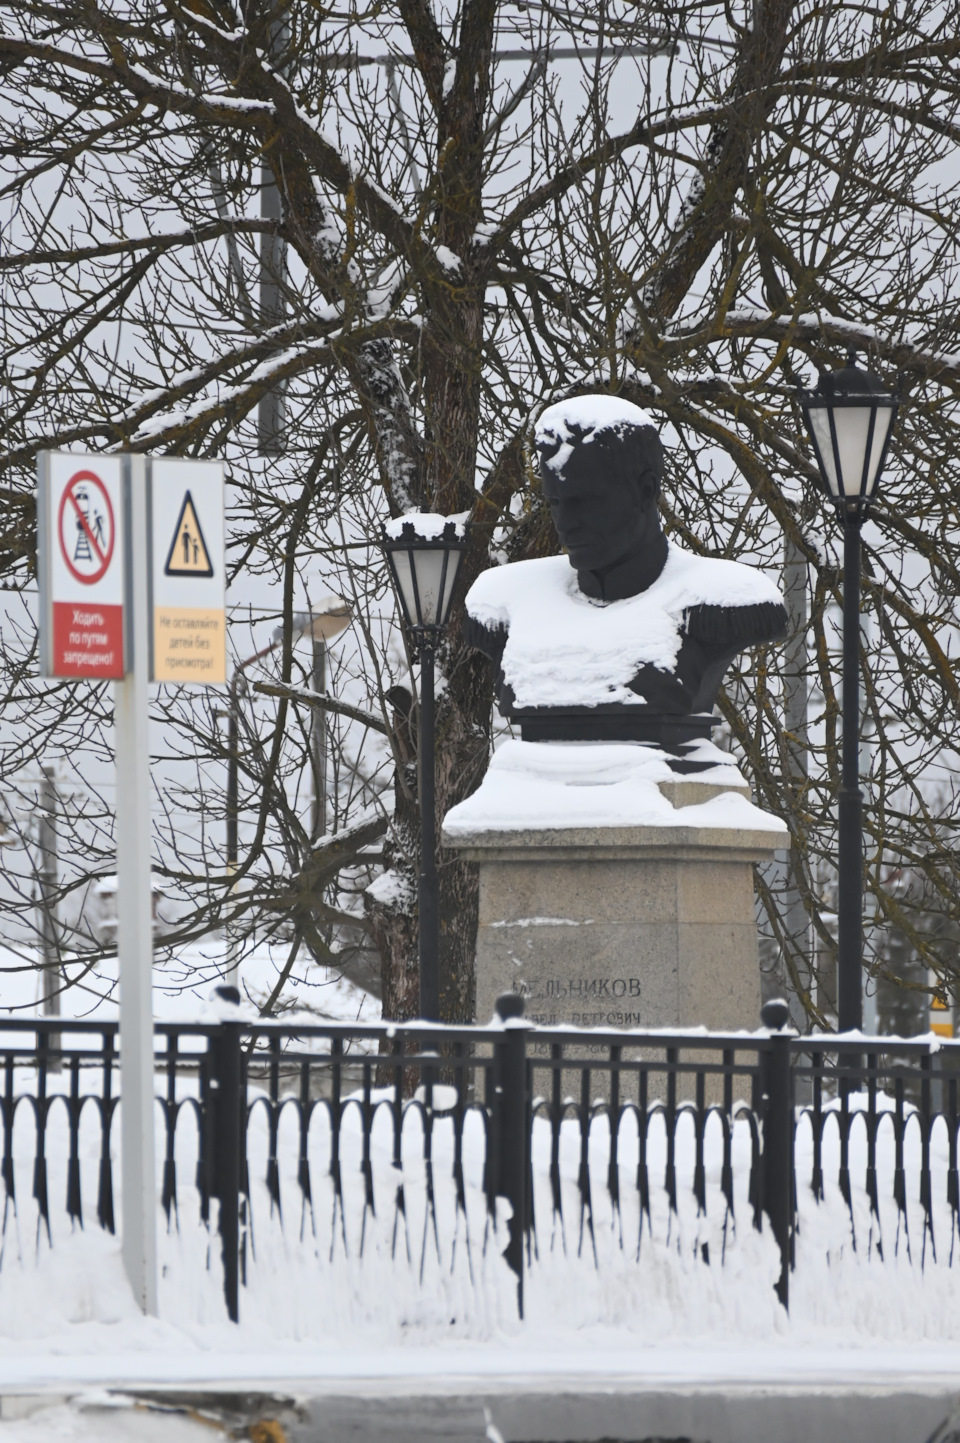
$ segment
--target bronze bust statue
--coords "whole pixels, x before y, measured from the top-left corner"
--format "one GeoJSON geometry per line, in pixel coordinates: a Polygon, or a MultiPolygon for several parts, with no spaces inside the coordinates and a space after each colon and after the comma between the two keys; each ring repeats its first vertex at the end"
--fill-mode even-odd
{"type": "MultiPolygon", "coordinates": [[[[681,755],[685,744],[710,735],[715,694],[731,661],[743,648],[784,638],[787,618],[777,587],[753,566],[684,553],[662,534],[658,504],[664,457],[659,436],[639,408],[616,397],[596,395],[556,404],[543,413],[534,432],[543,492],[566,556],[510,564],[483,572],[466,596],[468,639],[497,662],[499,708],[528,741],[645,741],[681,755]]],[[[676,770],[700,769],[696,764],[678,762],[676,770]]]]}

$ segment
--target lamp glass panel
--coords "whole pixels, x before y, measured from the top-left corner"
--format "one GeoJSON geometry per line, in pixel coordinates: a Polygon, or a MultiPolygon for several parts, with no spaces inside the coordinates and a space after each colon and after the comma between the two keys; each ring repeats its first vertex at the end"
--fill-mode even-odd
{"type": "Polygon", "coordinates": [[[391,550],[391,556],[396,576],[401,603],[408,625],[416,625],[420,622],[413,579],[413,570],[410,550],[391,550]]]}
{"type": "Polygon", "coordinates": [[[823,471],[832,495],[836,496],[840,495],[829,416],[831,408],[819,405],[811,405],[808,414],[811,429],[821,462],[823,471]]]}
{"type": "Polygon", "coordinates": [[[839,460],[840,494],[851,499],[860,497],[864,473],[864,464],[867,453],[871,417],[874,407],[869,402],[864,405],[837,406],[832,408],[839,460]]]}
{"type": "Polygon", "coordinates": [[[448,560],[445,583],[443,594],[440,600],[440,607],[438,615],[438,624],[446,625],[451,603],[452,597],[462,555],[460,550],[452,550],[447,553],[448,560]]]}
{"type": "Polygon", "coordinates": [[[877,481],[886,443],[893,425],[895,411],[892,406],[877,407],[874,434],[867,469],[866,496],[872,496],[877,481]]]}
{"type": "Polygon", "coordinates": [[[420,625],[435,626],[440,624],[441,584],[444,556],[444,550],[440,548],[411,549],[415,568],[420,600],[420,625]]]}

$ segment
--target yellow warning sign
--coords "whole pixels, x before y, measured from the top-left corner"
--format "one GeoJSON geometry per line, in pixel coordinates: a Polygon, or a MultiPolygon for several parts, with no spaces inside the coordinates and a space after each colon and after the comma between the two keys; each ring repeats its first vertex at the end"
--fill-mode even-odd
{"type": "Polygon", "coordinates": [[[167,576],[213,577],[213,568],[191,494],[189,490],[185,494],[164,570],[167,576]]]}
{"type": "MultiPolygon", "coordinates": [[[[954,1035],[954,1027],[952,1019],[945,1021],[930,1019],[930,1031],[939,1036],[952,1039],[954,1035]]],[[[938,995],[932,995],[930,1003],[930,1009],[932,1013],[943,1012],[949,1012],[950,1008],[946,1000],[938,995]]]]}
{"type": "Polygon", "coordinates": [[[222,684],[226,679],[225,611],[191,608],[154,607],[154,646],[153,679],[159,682],[222,684]]]}

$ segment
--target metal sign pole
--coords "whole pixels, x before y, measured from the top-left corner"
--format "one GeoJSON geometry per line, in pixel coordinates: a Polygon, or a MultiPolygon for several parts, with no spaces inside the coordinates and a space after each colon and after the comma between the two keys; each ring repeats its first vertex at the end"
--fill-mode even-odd
{"type": "Polygon", "coordinates": [[[125,678],[115,682],[117,897],[117,931],[120,989],[122,1241],[123,1263],[137,1302],[146,1314],[157,1314],[156,1177],[154,1143],[154,1068],[152,990],[153,963],[148,698],[149,619],[148,579],[146,562],[147,506],[144,457],[133,455],[127,459],[129,537],[128,600],[130,663],[125,678]]]}

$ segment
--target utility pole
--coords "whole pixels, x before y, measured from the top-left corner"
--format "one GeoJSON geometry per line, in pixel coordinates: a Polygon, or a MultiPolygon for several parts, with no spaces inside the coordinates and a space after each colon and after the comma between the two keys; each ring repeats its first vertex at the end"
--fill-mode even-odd
{"type": "MultiPolygon", "coordinates": [[[[259,320],[261,330],[265,331],[281,324],[286,314],[284,293],[287,273],[286,244],[277,234],[263,233],[260,238],[259,320]]],[[[258,404],[258,449],[262,456],[278,456],[284,451],[284,389],[281,381],[276,387],[263,396],[258,404]]],[[[279,225],[282,220],[282,198],[271,166],[265,159],[261,165],[260,207],[262,218],[274,221],[279,225]]],[[[287,24],[282,21],[271,26],[269,36],[270,59],[275,64],[281,61],[288,41],[287,24]]]]}
{"type": "Polygon", "coordinates": [[[58,872],[57,794],[55,782],[55,770],[52,765],[43,764],[39,796],[38,828],[39,874],[39,928],[42,975],[42,1010],[44,1016],[58,1016],[60,1012],[59,941],[57,933],[56,899],[58,872]]]}
{"type": "Polygon", "coordinates": [[[422,180],[416,158],[415,150],[410,134],[405,113],[402,104],[396,73],[396,62],[388,58],[384,62],[389,95],[394,114],[407,156],[413,190],[416,200],[420,202],[423,192],[422,180]]]}
{"type": "MultiPolygon", "coordinates": [[[[234,670],[228,685],[228,740],[227,744],[228,758],[226,824],[227,871],[231,878],[235,876],[238,866],[238,805],[239,725],[237,688],[242,677],[241,670],[234,670]]],[[[227,943],[227,961],[226,982],[230,985],[238,987],[240,942],[235,928],[229,921],[224,929],[227,943]]],[[[231,892],[235,890],[236,883],[231,883],[231,892]]]]}
{"type": "MultiPolygon", "coordinates": [[[[261,329],[267,330],[281,323],[286,312],[283,291],[286,269],[286,246],[282,239],[270,232],[260,236],[260,272],[259,295],[261,329]]],[[[258,404],[258,445],[261,455],[274,456],[281,454],[284,448],[284,394],[281,382],[276,387],[263,396],[258,404]]],[[[282,212],[280,193],[269,164],[261,165],[261,214],[264,219],[281,220],[282,212]]]]}
{"type": "MultiPolygon", "coordinates": [[[[327,826],[326,808],[327,770],[326,725],[325,714],[320,708],[314,708],[311,722],[311,758],[313,778],[313,801],[311,823],[311,838],[314,842],[326,834],[327,826]]],[[[313,642],[312,688],[315,693],[322,695],[326,692],[326,641],[315,636],[313,642]]]]}

